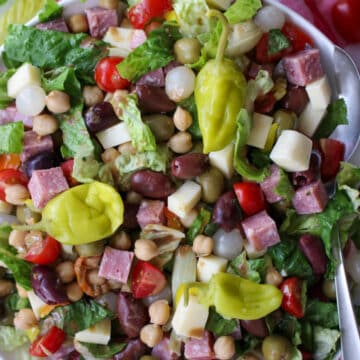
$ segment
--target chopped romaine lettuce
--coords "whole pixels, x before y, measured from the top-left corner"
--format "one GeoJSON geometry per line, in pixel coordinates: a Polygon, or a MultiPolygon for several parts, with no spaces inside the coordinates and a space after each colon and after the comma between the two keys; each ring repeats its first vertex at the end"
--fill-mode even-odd
{"type": "Polygon", "coordinates": [[[360,168],[346,162],[342,162],[338,173],[336,179],[337,183],[339,186],[346,185],[352,187],[356,187],[360,182],[360,168]]]}
{"type": "Polygon", "coordinates": [[[74,158],[74,163],[72,175],[73,178],[82,183],[88,183],[94,181],[98,174],[101,166],[101,164],[95,159],[94,155],[83,156],[78,153],[74,158]]]}
{"type": "Polygon", "coordinates": [[[15,312],[20,310],[21,309],[30,307],[30,304],[28,298],[21,298],[18,293],[14,293],[5,298],[5,305],[8,311],[11,312],[15,312]]]}
{"type": "Polygon", "coordinates": [[[0,73],[0,109],[3,109],[7,107],[14,99],[9,97],[7,91],[7,83],[10,78],[15,72],[17,70],[11,69],[0,73]]]}
{"type": "Polygon", "coordinates": [[[86,343],[82,342],[81,344],[87,348],[88,352],[90,352],[93,357],[97,359],[107,359],[111,358],[116,354],[120,352],[126,347],[126,343],[111,343],[107,345],[102,345],[91,343],[86,343]]]}
{"type": "Polygon", "coordinates": [[[186,234],[186,237],[189,244],[192,244],[196,236],[202,233],[207,225],[208,225],[211,219],[211,212],[205,209],[206,208],[201,208],[199,214],[194,221],[188,230],[186,234]]]}
{"type": "Polygon", "coordinates": [[[269,32],[269,46],[268,51],[270,56],[290,47],[292,45],[291,44],[288,38],[282,33],[280,29],[271,29],[269,32]]]}
{"type": "Polygon", "coordinates": [[[275,193],[280,196],[284,199],[290,204],[294,194],[294,190],[291,184],[288,176],[284,170],[280,168],[280,177],[279,181],[274,189],[275,193]]]}
{"type": "Polygon", "coordinates": [[[318,325],[327,328],[339,328],[339,321],[337,309],[337,304],[330,302],[323,302],[319,300],[315,299],[310,299],[307,304],[305,314],[305,319],[316,325],[318,325]]]}
{"type": "Polygon", "coordinates": [[[0,154],[17,153],[21,153],[22,151],[23,145],[24,125],[22,122],[13,122],[4,125],[0,125],[0,154]]]}
{"type": "Polygon", "coordinates": [[[251,19],[262,6],[261,0],[237,0],[226,10],[225,15],[228,20],[230,24],[234,24],[246,21],[251,19]]]}
{"type": "Polygon", "coordinates": [[[208,319],[205,328],[209,331],[213,333],[217,336],[221,336],[230,335],[237,329],[238,325],[238,320],[234,319],[226,319],[224,318],[216,312],[214,308],[210,308],[208,319]]]}
{"type": "Polygon", "coordinates": [[[22,346],[28,343],[28,338],[23,330],[19,330],[12,326],[0,326],[0,349],[4,351],[9,352],[13,351],[22,346]]]}
{"type": "Polygon", "coordinates": [[[340,332],[337,330],[333,330],[325,328],[318,326],[314,326],[314,334],[315,350],[313,354],[314,360],[325,360],[332,352],[336,350],[336,346],[337,342],[340,337],[340,332]]]}
{"type": "Polygon", "coordinates": [[[63,7],[58,5],[56,1],[54,0],[46,0],[46,2],[43,8],[38,15],[39,17],[40,22],[46,22],[61,17],[63,9],[63,7]]]}
{"type": "Polygon", "coordinates": [[[202,136],[199,125],[197,108],[194,95],[193,95],[179,103],[179,107],[180,106],[189,112],[192,116],[192,124],[188,130],[186,131],[190,132],[193,137],[197,139],[201,139],[203,137],[202,136]]]}

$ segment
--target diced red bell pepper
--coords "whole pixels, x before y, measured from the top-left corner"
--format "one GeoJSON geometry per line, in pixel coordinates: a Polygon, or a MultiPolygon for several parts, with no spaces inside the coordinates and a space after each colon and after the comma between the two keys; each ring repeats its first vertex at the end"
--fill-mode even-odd
{"type": "Polygon", "coordinates": [[[281,307],[285,311],[297,318],[302,318],[304,315],[303,292],[303,287],[304,285],[302,280],[296,277],[291,277],[283,281],[280,288],[283,294],[283,298],[281,307]]]}
{"type": "Polygon", "coordinates": [[[38,357],[47,357],[52,354],[59,350],[66,337],[65,332],[59,328],[53,325],[46,334],[37,338],[31,345],[29,351],[30,355],[38,357]]]}

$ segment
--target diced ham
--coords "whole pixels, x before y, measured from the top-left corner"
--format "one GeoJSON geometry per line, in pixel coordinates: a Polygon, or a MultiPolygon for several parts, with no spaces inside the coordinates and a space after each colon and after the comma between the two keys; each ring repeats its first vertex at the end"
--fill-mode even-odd
{"type": "Polygon", "coordinates": [[[280,239],[276,224],[272,218],[264,210],[242,221],[242,226],[248,241],[255,249],[259,251],[267,248],[276,244],[280,242],[280,239]]]}
{"type": "Polygon", "coordinates": [[[312,266],[313,270],[316,275],[321,275],[326,272],[327,264],[327,258],[322,240],[318,237],[307,234],[301,236],[299,242],[299,246],[301,250],[312,266]]]}
{"type": "Polygon", "coordinates": [[[196,360],[215,359],[213,348],[213,339],[212,335],[208,331],[204,331],[204,335],[201,339],[197,339],[191,338],[185,343],[185,349],[184,354],[186,359],[196,360]]]}
{"type": "Polygon", "coordinates": [[[28,188],[35,207],[38,208],[43,208],[47,203],[47,202],[60,193],[68,189],[69,187],[65,177],[61,168],[59,167],[54,167],[54,168],[42,170],[37,170],[33,171],[31,178],[28,184],[28,188]]]}
{"type": "Polygon", "coordinates": [[[135,31],[134,29],[133,35],[131,39],[130,48],[133,49],[137,48],[138,47],[144,43],[147,39],[147,37],[145,31],[137,29],[135,31]]]}
{"type": "Polygon", "coordinates": [[[328,195],[324,186],[322,182],[319,180],[307,185],[302,187],[296,190],[295,194],[292,200],[293,205],[295,209],[298,214],[309,214],[318,213],[322,212],[325,208],[327,204],[328,200],[328,195]]]}
{"type": "Polygon", "coordinates": [[[168,337],[164,337],[162,341],[157,344],[152,350],[152,351],[151,355],[157,359],[160,360],[175,360],[179,359],[179,357],[176,353],[171,350],[169,345],[170,341],[168,337]]]}
{"type": "Polygon", "coordinates": [[[40,23],[36,25],[36,28],[43,30],[53,30],[63,32],[69,32],[69,30],[64,18],[60,18],[58,19],[43,23],[40,23]]]}
{"type": "Polygon", "coordinates": [[[275,192],[275,189],[278,184],[280,180],[280,170],[278,166],[274,164],[270,166],[270,174],[261,184],[260,182],[260,186],[265,196],[268,203],[275,203],[281,201],[283,198],[275,192]]]}
{"type": "Polygon", "coordinates": [[[50,135],[42,137],[40,137],[33,131],[28,131],[24,133],[23,144],[23,150],[20,156],[21,161],[24,162],[35,155],[44,152],[53,152],[53,141],[50,135]]]}
{"type": "Polygon", "coordinates": [[[108,9],[100,7],[93,7],[85,10],[85,14],[86,14],[89,26],[90,35],[95,38],[99,38],[103,37],[109,28],[118,26],[118,14],[116,9],[108,9]]]}
{"type": "Polygon", "coordinates": [[[322,77],[324,73],[323,70],[320,59],[320,51],[317,49],[308,49],[292,55],[287,56],[283,58],[283,65],[289,82],[295,85],[301,86],[305,86],[310,83],[322,77]]]}
{"type": "Polygon", "coordinates": [[[290,86],[287,91],[286,95],[285,96],[282,100],[282,107],[287,110],[292,111],[298,116],[303,112],[305,108],[309,101],[309,98],[307,93],[304,87],[292,86],[290,86]]]}
{"type": "Polygon", "coordinates": [[[3,125],[12,122],[21,121],[23,122],[25,127],[32,128],[33,124],[33,117],[29,116],[25,116],[18,112],[15,106],[10,106],[6,108],[1,110],[0,111],[0,125],[3,125]]]}
{"type": "Polygon", "coordinates": [[[273,73],[274,67],[272,64],[261,64],[263,65],[258,64],[255,62],[251,62],[251,63],[247,71],[247,77],[251,79],[255,79],[258,74],[260,70],[268,71],[271,78],[273,73]]]}
{"type": "Polygon", "coordinates": [[[106,247],[102,258],[99,270],[99,276],[107,279],[112,280],[123,283],[126,283],[128,279],[132,263],[134,257],[134,253],[128,251],[118,250],[110,247],[106,247]]]}
{"type": "Polygon", "coordinates": [[[163,201],[155,200],[143,200],[140,205],[137,215],[137,220],[139,224],[142,229],[149,224],[158,224],[165,225],[165,221],[166,221],[164,212],[165,204],[163,201]]]}
{"type": "Polygon", "coordinates": [[[152,71],[148,73],[143,76],[138,80],[137,85],[146,85],[160,87],[164,87],[165,85],[165,79],[164,72],[162,68],[159,68],[159,69],[152,71]]]}
{"type": "Polygon", "coordinates": [[[120,352],[113,357],[114,360],[135,360],[140,359],[142,355],[145,355],[148,349],[144,343],[143,343],[138,339],[128,340],[126,347],[120,352]]]}

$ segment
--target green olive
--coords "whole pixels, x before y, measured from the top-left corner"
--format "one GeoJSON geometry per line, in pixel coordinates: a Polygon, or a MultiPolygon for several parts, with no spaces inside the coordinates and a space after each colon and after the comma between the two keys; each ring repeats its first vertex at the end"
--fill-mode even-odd
{"type": "Polygon", "coordinates": [[[274,117],[274,123],[278,124],[277,132],[277,136],[278,138],[283,130],[291,129],[295,129],[297,126],[297,118],[295,113],[286,111],[284,110],[279,110],[275,112],[274,117]]]}
{"type": "Polygon", "coordinates": [[[282,336],[278,335],[272,335],[265,338],[262,344],[262,350],[265,360],[290,360],[291,356],[291,345],[288,339],[282,336]]]}
{"type": "Polygon", "coordinates": [[[176,58],[177,61],[183,64],[191,64],[195,62],[200,58],[201,46],[200,42],[196,39],[192,38],[183,38],[175,42],[174,49],[174,50],[176,58]]]}
{"type": "Polygon", "coordinates": [[[75,249],[79,256],[87,257],[92,256],[99,256],[103,254],[104,249],[106,242],[106,240],[101,240],[95,242],[86,244],[78,245],[75,246],[75,249]]]}
{"type": "Polygon", "coordinates": [[[332,300],[335,300],[336,298],[336,290],[335,286],[334,281],[326,279],[324,279],[322,285],[322,290],[325,296],[332,300]]]}
{"type": "Polygon", "coordinates": [[[198,177],[198,181],[202,188],[202,200],[207,203],[215,203],[221,194],[224,188],[224,178],[222,174],[217,168],[211,167],[209,170],[198,177]]]}
{"type": "Polygon", "coordinates": [[[16,211],[16,216],[20,222],[20,223],[33,224],[39,222],[41,219],[41,214],[32,210],[26,206],[17,206],[16,211]]]}
{"type": "Polygon", "coordinates": [[[171,117],[165,115],[157,114],[153,115],[145,116],[143,119],[145,123],[149,126],[154,135],[156,139],[156,140],[160,142],[169,140],[174,133],[175,129],[174,123],[171,117]]]}

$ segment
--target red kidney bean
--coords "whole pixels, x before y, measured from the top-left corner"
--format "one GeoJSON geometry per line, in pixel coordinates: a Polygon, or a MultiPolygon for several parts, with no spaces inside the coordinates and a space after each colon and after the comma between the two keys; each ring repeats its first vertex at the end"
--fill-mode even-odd
{"type": "Polygon", "coordinates": [[[139,106],[143,113],[167,113],[172,111],[176,109],[176,104],[170,100],[166,94],[165,89],[163,88],[145,85],[136,85],[135,90],[139,100],[139,106]]]}
{"type": "Polygon", "coordinates": [[[118,123],[119,120],[113,109],[112,105],[108,102],[101,102],[89,108],[85,114],[85,121],[88,128],[91,132],[98,132],[106,129],[118,123]]]}
{"type": "Polygon", "coordinates": [[[289,87],[285,96],[282,100],[281,103],[283,107],[287,110],[295,112],[298,116],[302,113],[306,106],[309,100],[307,93],[304,87],[290,86],[292,87],[289,87]]]}
{"type": "Polygon", "coordinates": [[[148,170],[141,170],[131,175],[131,188],[136,192],[146,197],[158,199],[164,198],[170,195],[174,190],[173,184],[171,182],[168,176],[161,173],[148,170]]]}
{"type": "Polygon", "coordinates": [[[309,169],[305,171],[298,172],[292,173],[292,183],[297,187],[301,187],[309,184],[319,179],[320,177],[320,171],[321,159],[320,154],[316,154],[314,151],[311,156],[309,169]]]}
{"type": "Polygon", "coordinates": [[[263,338],[269,335],[269,332],[264,319],[262,318],[263,319],[251,320],[241,320],[240,323],[243,328],[252,335],[263,338]]]}
{"type": "Polygon", "coordinates": [[[312,267],[315,274],[320,275],[326,272],[327,263],[327,259],[323,243],[321,239],[313,235],[305,234],[300,237],[299,244],[301,250],[310,263],[312,267]]]}
{"type": "Polygon", "coordinates": [[[141,358],[141,356],[146,354],[148,350],[148,348],[138,339],[132,339],[134,340],[129,340],[127,343],[126,348],[119,353],[115,355],[114,356],[114,360],[136,360],[141,358]]]}
{"type": "Polygon", "coordinates": [[[190,179],[200,175],[207,170],[209,164],[209,160],[207,155],[199,153],[191,153],[176,157],[172,160],[171,167],[172,175],[178,178],[183,179],[190,179]]]}

